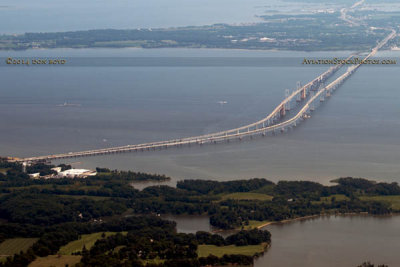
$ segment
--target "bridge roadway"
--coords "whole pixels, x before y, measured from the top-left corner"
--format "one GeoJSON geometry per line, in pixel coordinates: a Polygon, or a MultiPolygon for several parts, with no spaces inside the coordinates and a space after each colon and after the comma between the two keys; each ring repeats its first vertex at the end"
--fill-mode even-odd
{"type": "MultiPolygon", "coordinates": [[[[310,114],[318,104],[324,101],[348,78],[363,64],[360,64],[349,67],[345,73],[325,87],[321,85],[338,70],[344,65],[340,64],[330,68],[325,72],[310,82],[303,86],[298,86],[297,90],[289,95],[267,116],[261,120],[241,127],[215,133],[186,138],[124,146],[84,151],[33,157],[18,159],[19,162],[26,162],[46,160],[52,160],[79,157],[100,155],[135,151],[154,150],[158,148],[165,148],[186,145],[196,144],[215,143],[260,134],[264,136],[269,133],[284,132],[288,129],[295,127],[305,119],[310,118],[310,114]],[[297,114],[291,118],[281,122],[281,119],[286,115],[286,111],[290,110],[291,102],[300,102],[308,100],[297,114]]],[[[376,54],[379,49],[385,45],[388,41],[396,36],[396,31],[392,29],[392,32],[374,48],[364,59],[365,60],[376,54]]],[[[351,59],[352,55],[346,59],[351,59]]]]}

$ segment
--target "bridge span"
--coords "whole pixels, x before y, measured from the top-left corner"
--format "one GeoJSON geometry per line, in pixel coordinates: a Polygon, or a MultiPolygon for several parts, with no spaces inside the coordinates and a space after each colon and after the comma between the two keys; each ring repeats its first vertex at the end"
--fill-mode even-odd
{"type": "MultiPolygon", "coordinates": [[[[265,118],[253,123],[233,129],[197,136],[163,141],[99,149],[42,156],[31,157],[19,159],[16,161],[23,162],[41,161],[90,156],[119,153],[137,151],[154,150],[185,145],[189,145],[224,142],[235,139],[241,139],[246,136],[260,135],[264,136],[270,133],[274,134],[286,131],[293,128],[306,119],[310,118],[312,113],[319,104],[331,97],[332,93],[352,75],[362,64],[350,66],[345,72],[332,82],[324,87],[324,82],[337,72],[343,65],[341,64],[333,66],[316,78],[303,86],[298,83],[296,89],[290,94],[269,114],[265,118]],[[300,104],[304,106],[293,116],[285,121],[284,118],[291,109],[293,107],[300,104]]],[[[387,42],[396,36],[396,31],[392,29],[392,32],[375,47],[364,59],[364,61],[375,55],[379,49],[383,47],[387,42]]],[[[351,59],[352,55],[346,59],[351,59]]]]}

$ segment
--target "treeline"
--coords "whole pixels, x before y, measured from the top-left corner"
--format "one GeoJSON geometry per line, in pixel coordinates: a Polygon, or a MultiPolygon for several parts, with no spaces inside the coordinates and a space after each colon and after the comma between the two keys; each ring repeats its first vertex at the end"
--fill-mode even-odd
{"type": "Polygon", "coordinates": [[[365,179],[359,178],[354,178],[349,177],[345,178],[341,178],[331,181],[338,183],[338,185],[330,187],[329,190],[331,194],[344,194],[350,196],[355,193],[371,195],[400,195],[400,187],[396,182],[391,183],[387,183],[381,182],[379,183],[365,179]]]}
{"type": "Polygon", "coordinates": [[[1,198],[0,214],[0,218],[13,223],[24,223],[36,225],[43,225],[48,226],[60,223],[82,221],[89,221],[93,219],[108,216],[112,216],[124,212],[127,208],[127,202],[121,199],[94,200],[86,198],[82,199],[76,199],[60,197],[53,195],[45,194],[23,193],[14,193],[1,198]]]}
{"type": "MultiPolygon", "coordinates": [[[[173,222],[162,220],[159,218],[154,217],[150,218],[144,217],[131,217],[127,218],[111,220],[111,221],[100,223],[77,222],[69,223],[64,223],[47,227],[43,226],[23,225],[23,228],[29,230],[33,229],[35,231],[22,236],[25,237],[41,237],[26,253],[22,253],[12,257],[8,257],[6,261],[0,264],[1,267],[25,266],[32,261],[38,256],[43,257],[49,255],[56,254],[61,246],[65,245],[70,242],[78,239],[80,235],[93,233],[110,231],[115,232],[130,231],[139,232],[142,230],[148,233],[158,234],[160,230],[168,232],[174,232],[176,224],[173,222]]],[[[18,230],[21,225],[13,224],[8,224],[8,229],[18,237],[18,230]]],[[[4,228],[0,228],[0,232],[4,232],[4,228]]],[[[15,236],[7,236],[11,238],[15,236]]]]}
{"type": "Polygon", "coordinates": [[[156,228],[150,229],[146,228],[135,231],[131,230],[126,236],[119,234],[97,241],[95,245],[88,251],[84,250],[82,253],[83,257],[81,263],[77,266],[119,266],[123,262],[129,266],[190,266],[230,264],[238,264],[251,265],[254,257],[241,255],[225,255],[220,258],[213,256],[202,258],[198,258],[197,251],[198,244],[239,245],[257,245],[263,243],[270,243],[270,232],[255,229],[250,231],[240,231],[239,233],[229,236],[225,239],[220,236],[204,232],[198,232],[195,234],[188,234],[176,233],[170,230],[162,228],[156,228]],[[155,259],[163,263],[157,264],[145,263],[155,259]]]}
{"type": "Polygon", "coordinates": [[[276,221],[324,213],[338,213],[367,212],[371,214],[387,214],[392,212],[390,204],[382,201],[363,201],[358,198],[365,195],[396,195],[400,194],[398,183],[378,183],[359,178],[342,178],[336,181],[339,184],[332,186],[324,186],[318,183],[306,181],[281,181],[276,184],[266,180],[256,178],[254,179],[224,182],[197,180],[186,180],[178,182],[177,189],[165,186],[149,187],[140,192],[138,197],[133,203],[134,212],[141,213],[209,214],[211,225],[224,229],[231,229],[247,225],[251,219],[261,221],[265,220],[276,221]],[[266,193],[274,197],[272,201],[220,199],[221,195],[235,192],[251,192],[266,193]],[[320,201],[321,197],[331,196],[337,194],[345,194],[349,199],[336,200],[334,196],[331,201],[320,201]]]}
{"type": "Polygon", "coordinates": [[[253,263],[253,257],[241,255],[225,255],[220,258],[213,256],[198,259],[197,250],[198,244],[216,244],[214,240],[218,239],[221,245],[240,244],[238,245],[269,243],[271,235],[268,231],[255,230],[247,231],[241,231],[224,239],[222,237],[203,232],[191,234],[176,233],[174,222],[166,221],[156,217],[131,217],[97,224],[81,223],[68,223],[41,229],[42,235],[29,251],[7,258],[6,262],[0,263],[0,267],[17,266],[26,266],[38,256],[42,257],[57,253],[61,246],[79,238],[83,234],[108,231],[117,232],[127,231],[127,235],[117,234],[98,240],[90,250],[85,249],[79,254],[83,255],[81,262],[76,266],[123,266],[165,266],[183,266],[179,264],[186,266],[202,266],[206,263],[215,265],[224,264],[244,264],[248,265],[253,263]],[[155,259],[161,263],[154,265],[145,264],[155,259]]]}
{"type": "MultiPolygon", "coordinates": [[[[30,179],[28,174],[34,173],[38,173],[42,176],[53,174],[56,174],[57,172],[51,169],[55,167],[61,167],[62,172],[64,170],[71,169],[71,165],[61,164],[57,166],[49,164],[42,162],[40,162],[26,166],[26,172],[23,171],[23,166],[21,163],[13,162],[9,162],[6,160],[0,158],[0,167],[7,170],[5,175],[0,172],[0,180],[6,181],[10,183],[9,187],[10,186],[21,186],[20,182],[21,183],[26,182],[30,179]]],[[[7,187],[7,182],[3,186],[7,187]]]]}
{"type": "MultiPolygon", "coordinates": [[[[15,237],[39,237],[39,241],[28,251],[6,261],[2,266],[22,266],[37,256],[44,256],[57,253],[59,248],[83,234],[106,231],[120,232],[125,231],[131,232],[126,236],[119,235],[102,240],[91,249],[83,252],[83,266],[119,266],[123,260],[139,266],[145,263],[154,264],[153,259],[163,259],[159,266],[196,266],[210,264],[218,265],[232,263],[244,264],[252,261],[252,257],[244,256],[233,256],[197,258],[196,250],[199,243],[219,246],[232,245],[242,246],[270,242],[271,235],[267,232],[256,230],[242,231],[225,239],[218,235],[202,232],[194,234],[177,234],[174,223],[161,220],[153,214],[209,214],[211,225],[224,229],[239,229],[250,224],[251,220],[262,221],[278,221],[305,216],[332,213],[367,212],[371,214],[387,214],[393,212],[389,203],[381,201],[364,201],[362,196],[400,195],[398,183],[381,183],[359,178],[342,178],[335,180],[336,184],[331,186],[325,186],[318,183],[306,181],[281,181],[276,183],[260,178],[222,182],[202,180],[184,180],[179,182],[176,188],[165,186],[151,186],[140,191],[133,188],[130,182],[137,177],[151,178],[155,175],[130,172],[111,171],[107,169],[99,169],[99,175],[82,179],[29,179],[23,171],[20,164],[0,161],[0,167],[6,171],[0,182],[0,241],[15,237]],[[125,219],[120,218],[128,211],[133,216],[125,219]],[[251,199],[235,198],[244,195],[253,195],[251,199]],[[256,197],[270,195],[272,200],[256,197]],[[348,197],[335,198],[335,194],[342,194],[348,197]],[[95,265],[104,262],[110,265],[95,265]]],[[[49,167],[32,165],[33,170],[43,170],[49,167]]]]}
{"type": "Polygon", "coordinates": [[[201,194],[217,194],[221,193],[242,192],[247,192],[251,191],[256,190],[267,185],[272,185],[273,183],[265,179],[254,178],[249,180],[238,180],[232,181],[222,182],[207,180],[185,180],[177,182],[177,188],[182,189],[189,191],[193,191],[197,192],[201,194]]]}
{"type": "MultiPolygon", "coordinates": [[[[53,165],[51,165],[43,163],[36,163],[38,164],[34,164],[27,166],[26,167],[26,172],[29,173],[40,173],[40,176],[50,175],[53,174],[57,174],[57,172],[51,169],[57,166],[53,165]]],[[[72,168],[71,165],[67,165],[63,164],[59,166],[63,170],[71,169],[72,168]]]]}
{"type": "MultiPolygon", "coordinates": [[[[367,31],[368,26],[349,26],[338,18],[338,14],[323,14],[291,15],[287,17],[279,16],[265,16],[266,23],[260,23],[249,25],[236,25],[218,24],[207,26],[158,29],[135,29],[119,30],[113,29],[41,33],[26,33],[18,36],[8,35],[0,36],[0,49],[27,49],[38,45],[42,48],[71,47],[127,47],[131,46],[147,48],[176,47],[238,48],[247,49],[274,49],[297,50],[352,50],[368,49],[376,44],[376,39],[381,39],[387,33],[379,31],[367,31]],[[260,41],[267,36],[271,41],[260,41]],[[346,35],[341,34],[346,31],[346,35]]],[[[387,17],[382,23],[388,23],[387,17]]]]}
{"type": "Polygon", "coordinates": [[[121,179],[133,181],[167,181],[171,179],[171,178],[164,175],[154,174],[150,174],[141,172],[125,171],[111,170],[107,168],[101,168],[97,167],[96,170],[100,175],[97,176],[115,180],[116,179],[122,180],[121,179]],[[100,174],[105,174],[103,175],[100,174]]]}

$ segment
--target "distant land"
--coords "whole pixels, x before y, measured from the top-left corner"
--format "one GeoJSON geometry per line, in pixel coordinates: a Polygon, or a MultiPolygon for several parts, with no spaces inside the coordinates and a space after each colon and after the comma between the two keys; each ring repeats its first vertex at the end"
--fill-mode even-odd
{"type": "MultiPolygon", "coordinates": [[[[218,24],[203,26],[194,26],[171,28],[117,30],[119,29],[105,29],[78,31],[38,33],[27,33],[19,35],[0,35],[0,50],[20,50],[40,48],[117,48],[128,47],[151,48],[214,48],[237,49],[284,50],[317,51],[358,50],[365,50],[374,46],[378,41],[390,32],[382,27],[397,27],[400,20],[400,12],[387,12],[366,10],[349,12],[350,17],[361,23],[352,24],[340,18],[340,12],[328,10],[320,13],[293,15],[274,15],[262,16],[264,22],[238,25],[218,24]]],[[[388,45],[393,46],[400,46],[400,38],[396,38],[388,45]]]]}

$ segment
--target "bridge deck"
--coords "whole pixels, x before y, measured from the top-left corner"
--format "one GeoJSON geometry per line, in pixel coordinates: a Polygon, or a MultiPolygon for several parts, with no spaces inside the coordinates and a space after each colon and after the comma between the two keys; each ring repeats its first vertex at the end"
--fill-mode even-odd
{"type": "MultiPolygon", "coordinates": [[[[264,118],[256,122],[233,129],[210,134],[171,140],[116,147],[59,154],[26,158],[16,160],[21,162],[47,160],[99,155],[124,152],[133,151],[138,151],[177,146],[195,144],[213,143],[258,134],[266,134],[270,132],[283,131],[290,127],[294,127],[303,120],[309,117],[308,114],[313,110],[313,106],[327,97],[358,69],[363,64],[359,64],[351,67],[342,75],[325,87],[318,87],[344,65],[337,65],[328,69],[328,70],[305,85],[299,88],[287,97],[268,115],[264,118]],[[316,93],[310,97],[298,113],[291,118],[285,121],[280,120],[285,116],[287,107],[290,103],[295,102],[299,99],[305,94],[309,94],[313,88],[316,93]]],[[[375,55],[379,49],[383,47],[388,41],[396,36],[396,31],[392,29],[392,32],[374,48],[364,59],[365,60],[375,55]]],[[[348,57],[349,60],[353,55],[348,57]]]]}

